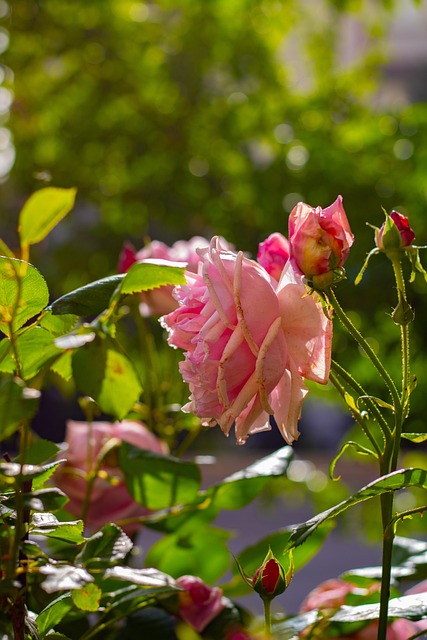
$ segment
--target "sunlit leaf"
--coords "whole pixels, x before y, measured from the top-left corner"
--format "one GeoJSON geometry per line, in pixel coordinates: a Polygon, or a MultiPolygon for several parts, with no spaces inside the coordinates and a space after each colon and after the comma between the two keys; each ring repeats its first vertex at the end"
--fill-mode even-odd
{"type": "Polygon", "coordinates": [[[21,370],[21,374],[24,379],[29,380],[39,373],[43,367],[49,363],[61,353],[60,349],[54,344],[54,336],[46,330],[38,326],[35,326],[24,332],[16,339],[16,348],[21,370]]]}
{"type": "Polygon", "coordinates": [[[176,584],[175,580],[169,575],[154,568],[145,568],[141,569],[125,566],[116,566],[108,569],[105,573],[105,578],[114,578],[135,584],[144,587],[169,587],[174,590],[179,588],[176,584]]]}
{"type": "Polygon", "coordinates": [[[22,247],[38,243],[46,237],[49,233],[66,215],[72,208],[74,204],[76,193],[76,189],[63,189],[52,187],[47,187],[33,193],[27,201],[21,211],[19,218],[19,230],[22,247]]]}
{"type": "Polygon", "coordinates": [[[59,316],[54,316],[51,310],[48,310],[43,316],[40,321],[40,326],[49,331],[53,336],[58,337],[70,332],[75,326],[78,320],[78,316],[73,314],[66,314],[59,316]]]}
{"type": "MultiPolygon", "coordinates": [[[[389,617],[398,618],[404,618],[416,621],[427,617],[427,593],[420,593],[392,599],[389,601],[388,612],[389,617]]],[[[343,606],[329,619],[335,622],[358,622],[375,619],[379,617],[380,604],[367,604],[354,607],[348,606],[343,606]]]]}
{"type": "Polygon", "coordinates": [[[41,640],[45,638],[48,632],[52,630],[57,624],[61,622],[66,615],[73,609],[73,603],[70,592],[61,595],[46,606],[38,615],[36,621],[41,640]]]}
{"type": "Polygon", "coordinates": [[[43,277],[33,265],[16,259],[11,259],[0,256],[0,330],[8,336],[21,327],[31,318],[36,315],[47,305],[49,296],[47,285],[43,277]]]}
{"type": "Polygon", "coordinates": [[[46,577],[41,584],[42,588],[48,593],[53,593],[57,591],[79,589],[85,585],[95,580],[84,568],[73,565],[63,564],[58,562],[57,564],[47,564],[40,567],[40,573],[46,577]]]}
{"type": "Polygon", "coordinates": [[[120,286],[120,294],[129,294],[151,290],[158,287],[166,285],[176,285],[185,284],[184,269],[182,265],[171,263],[170,265],[145,262],[136,262],[129,270],[126,274],[120,286]]]}
{"type": "Polygon", "coordinates": [[[124,419],[140,396],[142,388],[134,369],[127,357],[107,345],[105,341],[97,340],[77,350],[73,355],[72,364],[75,381],[78,388],[81,392],[93,398],[104,412],[120,420],[124,419]]]}
{"type": "Polygon", "coordinates": [[[87,583],[80,589],[72,591],[72,599],[76,607],[84,611],[95,612],[98,610],[102,593],[101,589],[93,583],[87,583]]]}
{"type": "Polygon", "coordinates": [[[65,542],[76,544],[80,544],[87,541],[83,534],[84,524],[82,520],[63,522],[59,521],[54,514],[47,512],[41,513],[33,513],[32,520],[30,527],[30,532],[34,535],[42,535],[47,537],[61,540],[65,542]]]}
{"type": "Polygon", "coordinates": [[[427,433],[410,433],[404,432],[401,437],[415,443],[421,443],[427,440],[427,433]]]}

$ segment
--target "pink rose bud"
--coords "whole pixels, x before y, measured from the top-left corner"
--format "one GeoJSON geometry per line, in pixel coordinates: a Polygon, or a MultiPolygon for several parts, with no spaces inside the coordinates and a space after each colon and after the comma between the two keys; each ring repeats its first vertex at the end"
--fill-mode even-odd
{"type": "Polygon", "coordinates": [[[210,588],[199,578],[194,576],[186,575],[176,579],[177,585],[186,590],[179,593],[179,606],[178,615],[198,632],[202,632],[205,628],[224,608],[225,604],[223,598],[222,590],[218,587],[210,588]]]}
{"type": "Polygon", "coordinates": [[[279,281],[284,267],[289,258],[289,242],[280,232],[274,232],[267,239],[259,244],[257,260],[264,268],[275,280],[279,281]]]}
{"type": "Polygon", "coordinates": [[[252,580],[254,589],[264,600],[270,600],[274,598],[278,595],[284,592],[288,585],[287,585],[285,572],[282,566],[270,551],[262,566],[258,568],[254,575],[252,580]]]}
{"type": "Polygon", "coordinates": [[[342,203],[342,197],[338,196],[335,202],[325,209],[318,207],[314,208],[302,202],[298,203],[291,212],[289,219],[289,228],[290,258],[293,265],[299,272],[309,278],[323,274],[343,266],[346,260],[351,246],[354,240],[342,203]]]}
{"type": "Polygon", "coordinates": [[[382,226],[376,233],[376,242],[378,249],[387,253],[401,250],[410,246],[415,238],[415,234],[409,224],[408,218],[396,211],[392,211],[390,215],[386,215],[386,219],[382,226]]]}
{"type": "Polygon", "coordinates": [[[179,364],[181,373],[190,388],[190,402],[182,409],[198,416],[207,427],[218,424],[227,436],[234,424],[238,444],[244,444],[249,434],[270,429],[269,416],[273,414],[284,439],[290,443],[298,437],[297,423],[304,398],[308,390],[303,379],[326,383],[329,373],[332,323],[324,314],[321,304],[306,293],[306,288],[288,263],[278,284],[258,263],[224,248],[218,238],[214,238],[208,248],[199,250],[201,265],[199,274],[186,273],[187,284],[176,289],[176,297],[180,307],[160,320],[169,333],[168,343],[185,350],[185,360],[179,364]]]}
{"type": "MultiPolygon", "coordinates": [[[[142,423],[127,421],[113,423],[103,422],[92,422],[91,429],[87,422],[67,421],[66,448],[63,455],[66,459],[66,463],[60,466],[54,477],[58,486],[70,497],[65,509],[77,517],[81,519],[87,487],[87,474],[96,464],[97,457],[104,446],[113,439],[127,442],[143,449],[157,453],[167,453],[167,446],[149,431],[142,423]]],[[[97,530],[105,524],[147,514],[148,510],[134,501],[126,488],[122,472],[111,457],[107,456],[101,466],[100,472],[94,483],[85,524],[89,531],[97,530]]],[[[123,527],[127,534],[132,533],[142,525],[131,525],[123,527]]]]}

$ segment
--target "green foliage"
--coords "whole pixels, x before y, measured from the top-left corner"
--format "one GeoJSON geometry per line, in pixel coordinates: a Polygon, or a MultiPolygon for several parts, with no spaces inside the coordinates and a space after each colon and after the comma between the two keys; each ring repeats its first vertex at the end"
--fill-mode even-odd
{"type": "Polygon", "coordinates": [[[20,213],[18,230],[20,234],[21,247],[26,247],[37,243],[44,239],[50,232],[67,214],[73,208],[76,194],[76,189],[60,189],[51,187],[37,191],[28,199],[20,213]]]}

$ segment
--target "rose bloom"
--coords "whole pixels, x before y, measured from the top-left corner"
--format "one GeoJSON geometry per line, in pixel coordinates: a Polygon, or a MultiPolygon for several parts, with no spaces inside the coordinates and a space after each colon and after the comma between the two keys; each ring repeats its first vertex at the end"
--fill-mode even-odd
{"type": "Polygon", "coordinates": [[[214,238],[208,248],[198,251],[203,265],[199,274],[186,273],[187,284],[175,290],[179,308],[160,320],[169,332],[169,344],[185,350],[185,360],[179,364],[181,373],[191,389],[190,403],[183,409],[200,417],[204,425],[213,426],[218,423],[227,436],[234,422],[237,442],[243,445],[249,434],[270,429],[268,416],[273,415],[285,440],[290,443],[298,437],[297,425],[303,400],[308,391],[304,379],[325,383],[329,373],[332,323],[326,316],[319,302],[307,294],[306,288],[288,264],[278,284],[262,266],[238,253],[223,249],[218,238],[214,238]]]}
{"type": "MultiPolygon", "coordinates": [[[[396,211],[391,211],[390,216],[400,236],[400,248],[405,248],[410,246],[415,238],[415,234],[409,224],[408,218],[396,211]]],[[[385,221],[376,235],[376,242],[379,249],[384,251],[383,241],[383,237],[387,223],[385,221]]]]}
{"type": "MultiPolygon", "coordinates": [[[[143,424],[131,421],[125,421],[113,423],[105,422],[93,422],[91,428],[87,422],[67,421],[65,456],[67,462],[60,466],[55,476],[56,483],[70,499],[65,508],[76,517],[81,518],[87,485],[86,475],[89,470],[88,462],[89,454],[91,467],[95,466],[97,457],[103,446],[112,438],[127,442],[146,450],[161,454],[168,451],[166,444],[153,435],[143,424]]],[[[102,473],[95,480],[91,494],[85,525],[89,531],[97,530],[107,523],[147,514],[148,510],[134,501],[127,490],[121,470],[117,466],[112,467],[108,465],[108,457],[101,467],[102,473]]],[[[134,524],[123,528],[128,533],[133,533],[140,525],[134,524]]]]}
{"type": "Polygon", "coordinates": [[[289,219],[289,230],[290,258],[294,267],[301,273],[309,278],[323,274],[343,266],[354,240],[342,203],[342,197],[338,196],[335,202],[325,209],[318,207],[314,208],[302,202],[298,203],[291,212],[289,219]]]}
{"type": "Polygon", "coordinates": [[[199,578],[194,576],[187,575],[177,578],[176,583],[186,591],[179,592],[179,605],[178,616],[199,632],[202,632],[205,628],[224,608],[225,604],[223,598],[222,590],[218,587],[210,588],[199,578]]]}
{"type": "Polygon", "coordinates": [[[289,242],[280,232],[274,232],[267,239],[259,244],[257,259],[258,263],[262,265],[265,269],[275,280],[279,281],[283,270],[289,258],[289,242]]]}
{"type": "MultiPolygon", "coordinates": [[[[129,242],[124,245],[119,258],[118,271],[122,273],[128,271],[135,262],[158,260],[176,263],[180,263],[192,272],[197,272],[200,259],[196,249],[209,246],[209,241],[201,236],[194,236],[188,241],[178,240],[171,247],[160,241],[154,240],[137,252],[129,242]]],[[[177,308],[177,302],[173,296],[173,286],[163,286],[141,294],[140,312],[143,317],[166,314],[177,308]]]]}
{"type": "MultiPolygon", "coordinates": [[[[357,593],[361,594],[362,590],[350,582],[337,579],[331,579],[322,583],[311,592],[303,602],[301,606],[301,612],[306,612],[315,609],[323,610],[326,609],[337,609],[346,603],[346,596],[351,593],[357,593]]],[[[387,635],[387,640],[406,640],[425,627],[423,622],[414,622],[401,618],[394,621],[388,626],[387,635]]],[[[336,640],[377,640],[378,628],[378,621],[368,622],[366,626],[349,636],[341,636],[336,638],[336,640]]],[[[367,596],[381,588],[379,582],[364,590],[367,596]]],[[[420,591],[412,590],[407,593],[417,593],[420,591]]],[[[420,588],[424,589],[420,584],[420,588]]]]}

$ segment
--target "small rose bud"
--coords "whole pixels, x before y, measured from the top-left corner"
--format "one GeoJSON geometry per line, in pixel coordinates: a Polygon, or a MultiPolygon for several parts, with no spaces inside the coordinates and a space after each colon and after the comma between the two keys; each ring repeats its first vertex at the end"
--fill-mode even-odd
{"type": "Polygon", "coordinates": [[[259,594],[263,600],[271,600],[280,594],[284,592],[288,585],[287,576],[283,567],[274,556],[270,550],[261,566],[256,571],[252,579],[253,589],[259,594]]]}
{"type": "Polygon", "coordinates": [[[392,211],[390,215],[386,215],[386,219],[382,226],[376,233],[376,242],[378,249],[386,253],[390,253],[404,249],[410,246],[415,238],[415,234],[409,224],[408,218],[396,211],[392,211]]]}

